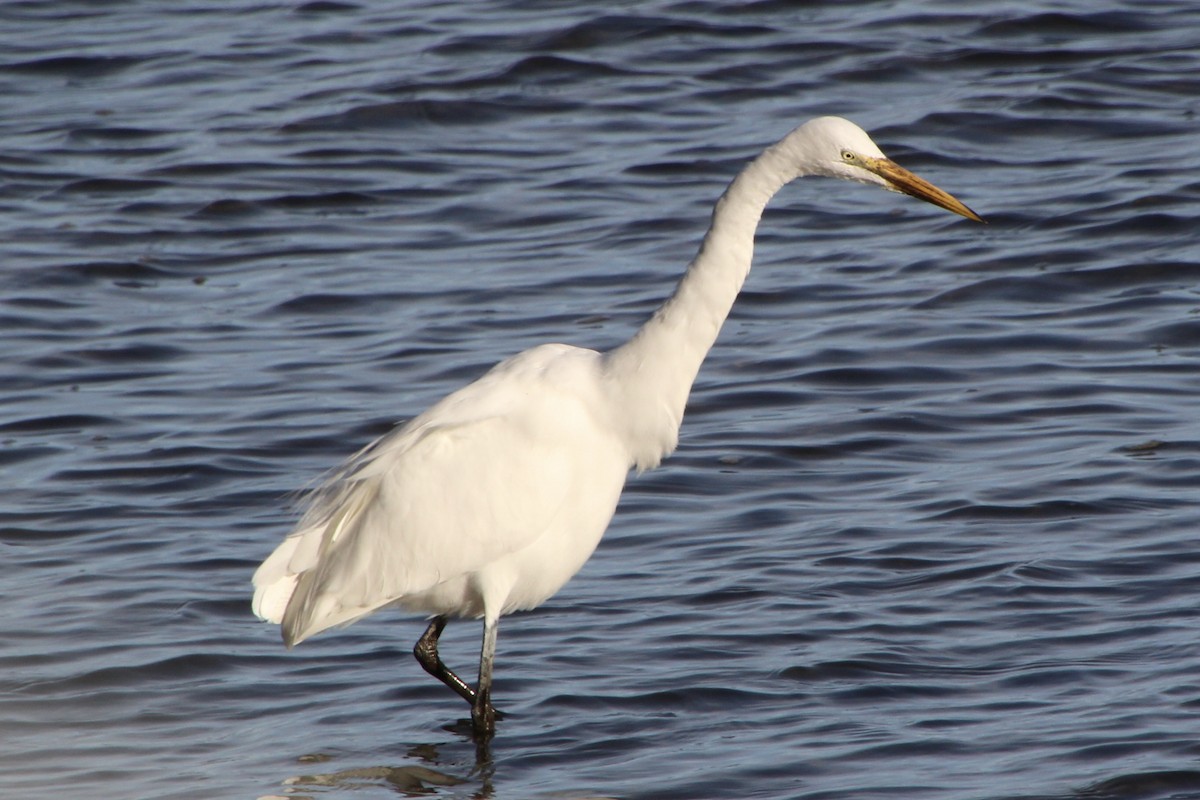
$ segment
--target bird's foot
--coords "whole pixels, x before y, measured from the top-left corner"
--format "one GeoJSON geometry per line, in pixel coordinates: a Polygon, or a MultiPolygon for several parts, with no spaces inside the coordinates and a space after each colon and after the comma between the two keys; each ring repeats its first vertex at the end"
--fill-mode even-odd
{"type": "Polygon", "coordinates": [[[472,705],[471,721],[473,733],[477,739],[489,739],[495,734],[495,721],[503,716],[493,707],[486,694],[481,698],[477,697],[477,702],[472,705]]]}
{"type": "Polygon", "coordinates": [[[478,738],[491,738],[495,732],[495,722],[497,718],[497,711],[489,704],[479,707],[473,707],[471,717],[473,734],[478,738]]]}

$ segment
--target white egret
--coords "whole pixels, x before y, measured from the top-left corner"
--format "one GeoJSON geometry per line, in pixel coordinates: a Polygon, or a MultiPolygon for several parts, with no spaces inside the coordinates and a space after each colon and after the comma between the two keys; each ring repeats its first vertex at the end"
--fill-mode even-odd
{"type": "Polygon", "coordinates": [[[717,202],[706,237],[672,295],[627,343],[605,353],[562,344],[544,344],[512,357],[360,451],[315,496],[298,526],[255,571],[253,609],[259,617],[282,625],[283,640],[290,647],[330,627],[347,625],[385,606],[398,606],[433,617],[413,651],[421,666],[471,703],[473,732],[485,740],[494,732],[496,713],[489,699],[499,617],[536,607],[558,591],[588,560],[609,523],[629,471],[651,469],[674,450],[691,386],[750,270],[755,232],[765,205],[782,186],[801,176],[826,176],[875,185],[917,197],[978,222],[982,219],[958,200],[890,161],[863,130],[845,119],[824,116],[794,130],[743,168],[717,202]],[[484,618],[478,684],[473,688],[446,667],[437,653],[438,638],[450,617],[484,618]]]}

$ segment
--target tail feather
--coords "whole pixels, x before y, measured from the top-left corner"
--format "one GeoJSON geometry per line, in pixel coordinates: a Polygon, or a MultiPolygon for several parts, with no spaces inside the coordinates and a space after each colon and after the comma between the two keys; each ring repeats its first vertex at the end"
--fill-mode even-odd
{"type": "Polygon", "coordinates": [[[296,587],[298,576],[289,567],[294,553],[300,541],[301,534],[296,534],[286,538],[256,570],[252,579],[255,589],[252,604],[253,613],[262,620],[277,624],[281,624],[288,604],[296,587]]]}
{"type": "Polygon", "coordinates": [[[329,591],[330,570],[336,571],[337,564],[329,562],[341,539],[354,529],[364,509],[376,496],[378,481],[345,481],[332,484],[316,496],[299,529],[287,537],[260,566],[253,576],[255,590],[252,608],[256,615],[265,620],[282,626],[282,637],[288,648],[326,629],[350,624],[391,601],[391,597],[382,598],[371,604],[349,602],[346,592],[329,591]]]}

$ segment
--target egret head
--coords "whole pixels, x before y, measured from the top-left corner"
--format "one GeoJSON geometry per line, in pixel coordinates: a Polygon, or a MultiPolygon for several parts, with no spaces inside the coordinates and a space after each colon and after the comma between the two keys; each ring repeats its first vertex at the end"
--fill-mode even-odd
{"type": "Polygon", "coordinates": [[[886,189],[915,197],[978,222],[983,222],[982,218],[960,201],[887,158],[866,132],[850,121],[837,117],[820,117],[805,123],[786,137],[781,144],[791,150],[798,163],[806,167],[805,172],[881,186],[886,189]]]}

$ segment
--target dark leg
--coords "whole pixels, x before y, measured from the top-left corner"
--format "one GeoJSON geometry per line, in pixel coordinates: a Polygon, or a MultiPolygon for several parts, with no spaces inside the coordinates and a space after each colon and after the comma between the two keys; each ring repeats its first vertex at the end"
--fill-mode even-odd
{"type": "Polygon", "coordinates": [[[497,714],[490,702],[493,665],[497,634],[497,622],[485,619],[480,661],[479,679],[472,707],[472,722],[473,730],[477,738],[489,739],[494,733],[497,714]]]}
{"type": "Polygon", "coordinates": [[[425,632],[413,648],[414,655],[423,668],[430,674],[438,679],[474,706],[476,699],[476,692],[444,664],[437,652],[437,642],[448,621],[447,616],[438,616],[433,619],[425,632]]]}

